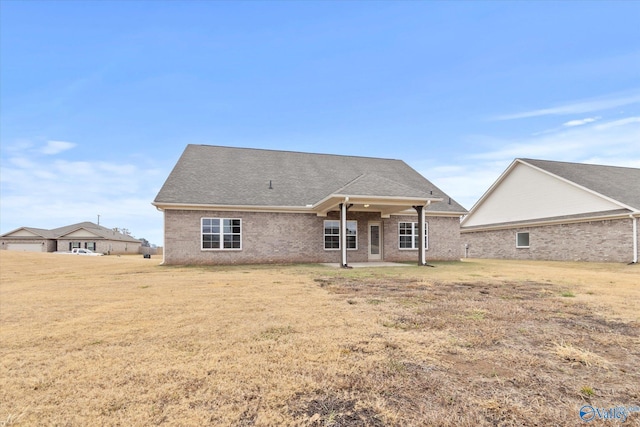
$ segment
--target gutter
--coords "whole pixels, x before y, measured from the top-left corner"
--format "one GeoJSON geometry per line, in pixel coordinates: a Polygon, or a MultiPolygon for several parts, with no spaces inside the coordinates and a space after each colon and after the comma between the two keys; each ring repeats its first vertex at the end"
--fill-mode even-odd
{"type": "Polygon", "coordinates": [[[595,221],[622,219],[629,217],[631,218],[640,216],[640,212],[635,212],[630,214],[626,213],[619,213],[608,215],[603,215],[568,218],[560,218],[548,220],[523,220],[496,224],[468,226],[461,225],[461,233],[469,233],[479,231],[489,231],[509,229],[520,227],[532,227],[553,225],[570,224],[595,221]]]}

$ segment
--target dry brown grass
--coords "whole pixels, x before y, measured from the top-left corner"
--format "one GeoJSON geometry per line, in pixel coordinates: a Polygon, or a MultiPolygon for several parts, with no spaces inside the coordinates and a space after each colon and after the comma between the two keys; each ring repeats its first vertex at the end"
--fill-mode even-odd
{"type": "MultiPolygon", "coordinates": [[[[474,260],[457,263],[438,263],[436,268],[414,267],[342,270],[316,266],[166,267],[142,257],[88,257],[0,252],[0,425],[77,425],[364,426],[581,425],[577,410],[587,401],[598,407],[640,404],[640,267],[627,265],[474,260]]],[[[624,425],[640,425],[640,414],[633,414],[624,425]]]]}

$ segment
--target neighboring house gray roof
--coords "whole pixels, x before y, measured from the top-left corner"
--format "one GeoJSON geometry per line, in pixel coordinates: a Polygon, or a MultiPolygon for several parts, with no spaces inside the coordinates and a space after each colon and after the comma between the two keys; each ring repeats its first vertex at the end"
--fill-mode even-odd
{"type": "Polygon", "coordinates": [[[55,239],[55,233],[54,233],[50,230],[37,228],[29,227],[25,227],[21,228],[24,229],[30,232],[47,239],[55,239]]]}
{"type": "Polygon", "coordinates": [[[523,158],[516,158],[507,169],[472,208],[469,214],[461,222],[461,228],[463,232],[488,229],[505,228],[522,225],[541,224],[558,224],[595,219],[625,216],[632,214],[637,216],[640,211],[640,169],[634,168],[543,160],[523,158]],[[533,170],[544,176],[551,176],[559,183],[562,179],[582,194],[586,192],[592,194],[595,199],[576,199],[574,194],[568,193],[566,187],[549,188],[539,188],[535,195],[526,193],[525,200],[515,193],[513,183],[505,193],[497,191],[520,166],[533,170]],[[528,216],[522,212],[529,214],[527,202],[538,198],[540,203],[546,204],[549,208],[543,211],[532,209],[536,213],[528,216]],[[592,201],[608,199],[607,208],[603,204],[592,201]],[[483,210],[491,201],[495,202],[488,209],[483,210]],[[545,200],[545,193],[552,196],[545,200]],[[563,193],[554,191],[562,188],[563,193]],[[575,210],[572,203],[577,201],[575,210]]]}
{"type": "Polygon", "coordinates": [[[49,230],[30,227],[22,227],[2,235],[2,237],[10,237],[10,235],[21,229],[25,230],[47,239],[58,239],[63,238],[67,235],[81,229],[84,229],[106,240],[121,241],[136,243],[141,243],[140,240],[133,238],[133,237],[90,222],[82,222],[49,230]]]}
{"type": "Polygon", "coordinates": [[[530,159],[522,158],[521,161],[537,167],[618,202],[626,205],[640,212],[640,169],[636,168],[610,166],[530,159]]]}
{"type": "Polygon", "coordinates": [[[465,209],[453,200],[449,201],[449,196],[401,160],[282,151],[201,145],[188,145],[154,201],[156,205],[169,204],[260,207],[305,207],[319,203],[326,198],[335,194],[381,197],[399,197],[432,199],[441,198],[445,201],[430,205],[427,210],[435,212],[466,213],[465,209]]]}
{"type": "Polygon", "coordinates": [[[75,230],[84,229],[107,240],[124,241],[140,243],[140,240],[136,239],[133,237],[96,224],[91,222],[83,222],[74,224],[50,230],[59,238],[74,232],[75,230]]]}

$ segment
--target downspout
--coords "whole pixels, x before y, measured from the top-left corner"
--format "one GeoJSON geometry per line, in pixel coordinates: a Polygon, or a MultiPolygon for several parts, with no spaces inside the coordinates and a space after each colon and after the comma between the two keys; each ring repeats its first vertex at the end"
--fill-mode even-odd
{"type": "Polygon", "coordinates": [[[157,210],[163,213],[163,236],[162,257],[162,261],[160,265],[165,265],[166,244],[166,216],[164,210],[156,206],[157,210]]]}
{"type": "Polygon", "coordinates": [[[633,236],[632,235],[633,243],[633,260],[630,264],[636,264],[638,261],[638,229],[637,227],[638,219],[637,215],[640,215],[640,211],[635,213],[630,215],[630,216],[632,220],[632,224],[633,236]]]}

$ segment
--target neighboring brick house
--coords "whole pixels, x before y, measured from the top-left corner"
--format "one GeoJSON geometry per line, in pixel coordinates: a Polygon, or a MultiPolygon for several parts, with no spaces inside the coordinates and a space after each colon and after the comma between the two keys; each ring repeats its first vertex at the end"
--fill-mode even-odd
{"type": "Polygon", "coordinates": [[[201,145],[188,145],[152,204],[164,213],[164,264],[202,264],[330,262],[348,266],[348,262],[387,261],[416,261],[424,265],[427,260],[459,260],[462,255],[460,237],[460,219],[467,211],[412,168],[400,160],[201,145]]]}
{"type": "Polygon", "coordinates": [[[624,262],[638,262],[638,219],[640,215],[640,169],[597,165],[526,159],[516,159],[474,206],[461,223],[461,236],[467,257],[486,258],[624,262]]]}
{"type": "Polygon", "coordinates": [[[83,222],[50,230],[28,227],[22,227],[0,236],[0,249],[7,250],[37,252],[63,252],[70,251],[74,248],[85,248],[96,252],[108,254],[139,254],[142,242],[130,236],[90,222],[83,222]]]}

